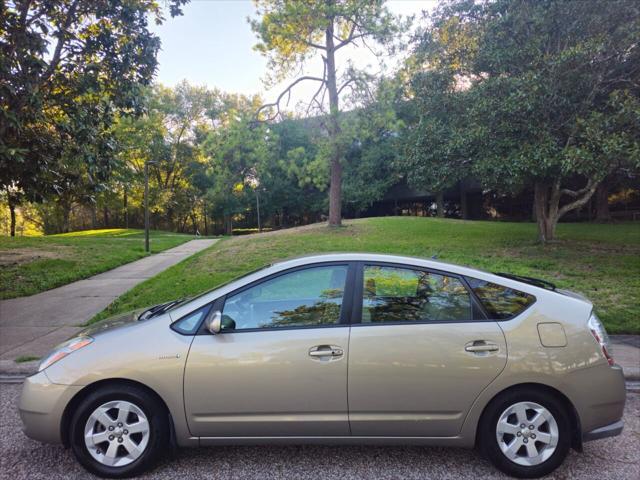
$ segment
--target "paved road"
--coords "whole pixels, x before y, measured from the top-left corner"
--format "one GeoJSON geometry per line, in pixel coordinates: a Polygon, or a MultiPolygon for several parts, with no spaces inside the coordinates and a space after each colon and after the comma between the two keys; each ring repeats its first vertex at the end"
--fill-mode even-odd
{"type": "Polygon", "coordinates": [[[21,355],[42,356],[53,347],[78,331],[78,327],[108,306],[116,298],[135,286],[183,260],[215,243],[217,239],[202,239],[190,241],[178,246],[80,281],[37,294],[32,296],[0,301],[0,360],[12,360],[21,355]]]}
{"type": "MultiPolygon", "coordinates": [[[[289,479],[314,478],[347,480],[352,479],[488,479],[507,477],[498,473],[474,451],[459,449],[410,447],[346,447],[293,446],[289,447],[224,447],[181,450],[170,460],[166,461],[144,478],[155,479],[187,478],[192,479],[289,479]]],[[[22,434],[16,405],[21,386],[0,384],[0,479],[20,480],[25,479],[69,479],[92,478],[75,461],[70,451],[59,446],[43,445],[29,439],[22,434]]],[[[621,437],[587,443],[583,455],[572,452],[562,467],[550,478],[563,479],[594,479],[637,480],[640,476],[640,393],[628,393],[625,417],[626,427],[621,437]]]]}

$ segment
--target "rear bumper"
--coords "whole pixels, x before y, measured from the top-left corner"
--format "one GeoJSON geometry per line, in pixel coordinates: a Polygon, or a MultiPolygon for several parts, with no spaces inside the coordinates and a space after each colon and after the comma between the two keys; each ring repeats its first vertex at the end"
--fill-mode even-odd
{"type": "Polygon", "coordinates": [[[583,442],[601,439],[615,436],[620,435],[622,431],[625,423],[621,420],[610,424],[590,431],[583,434],[583,442]]]}

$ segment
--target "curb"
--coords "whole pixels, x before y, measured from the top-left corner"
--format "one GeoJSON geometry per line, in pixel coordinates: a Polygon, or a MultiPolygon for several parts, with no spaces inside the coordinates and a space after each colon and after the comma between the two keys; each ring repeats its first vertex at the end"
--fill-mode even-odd
{"type": "Polygon", "coordinates": [[[21,384],[27,376],[23,375],[12,375],[0,374],[0,384],[21,384]]]}

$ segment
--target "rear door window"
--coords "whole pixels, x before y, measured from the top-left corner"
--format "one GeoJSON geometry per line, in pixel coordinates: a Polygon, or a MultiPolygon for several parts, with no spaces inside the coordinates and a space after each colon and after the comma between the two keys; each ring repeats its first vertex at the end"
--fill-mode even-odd
{"type": "Polygon", "coordinates": [[[512,318],[520,313],[536,301],[534,296],[521,291],[490,282],[469,277],[465,277],[468,283],[484,307],[490,318],[500,320],[512,318]]]}
{"type": "Polygon", "coordinates": [[[470,294],[461,281],[457,278],[420,270],[386,266],[367,265],[364,267],[363,290],[362,323],[468,321],[473,318],[470,294]]]}

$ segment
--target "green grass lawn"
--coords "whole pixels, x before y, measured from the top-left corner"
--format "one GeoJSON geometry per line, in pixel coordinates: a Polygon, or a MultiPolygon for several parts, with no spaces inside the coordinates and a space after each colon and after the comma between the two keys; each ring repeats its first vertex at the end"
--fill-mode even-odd
{"type": "Polygon", "coordinates": [[[299,255],[320,252],[376,252],[426,257],[436,254],[440,260],[484,269],[539,277],[555,282],[558,286],[583,293],[595,302],[598,313],[612,333],[640,333],[640,224],[632,223],[607,225],[595,224],[561,224],[558,228],[558,241],[545,247],[536,243],[536,226],[529,223],[505,223],[409,217],[387,217],[348,221],[343,228],[331,229],[323,224],[264,234],[226,239],[139,285],[121,297],[92,321],[98,320],[112,314],[184,296],[194,295],[244,273],[277,260],[299,255]]]}
{"type": "MultiPolygon", "coordinates": [[[[104,229],[74,232],[66,234],[35,237],[0,237],[0,298],[5,299],[29,295],[70,283],[113,268],[145,256],[144,247],[144,231],[132,229],[104,229]]],[[[192,239],[191,235],[152,231],[150,235],[150,252],[155,253],[181,244],[192,239]]]]}

